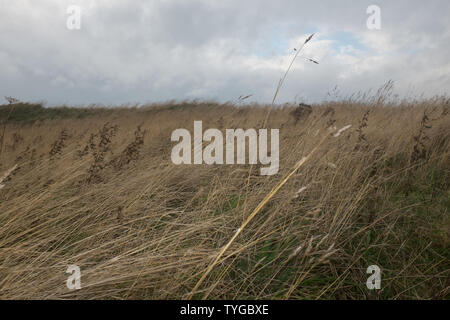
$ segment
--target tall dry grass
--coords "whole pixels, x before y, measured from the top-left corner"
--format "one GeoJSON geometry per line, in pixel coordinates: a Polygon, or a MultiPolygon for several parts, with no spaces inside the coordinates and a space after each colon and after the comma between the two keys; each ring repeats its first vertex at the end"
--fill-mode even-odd
{"type": "Polygon", "coordinates": [[[385,103],[331,102],[317,106],[299,118],[293,116],[294,107],[254,106],[237,107],[212,103],[184,103],[96,112],[81,119],[74,117],[7,123],[0,163],[0,174],[18,164],[5,181],[0,193],[0,298],[7,299],[170,299],[176,298],[303,299],[329,298],[348,299],[384,298],[441,299],[449,295],[449,149],[450,125],[447,99],[434,99],[409,105],[391,106],[385,103]],[[174,166],[170,159],[172,130],[179,128],[192,130],[193,120],[203,120],[203,128],[260,128],[267,118],[267,128],[280,128],[280,172],[274,176],[260,176],[258,165],[174,166]],[[382,289],[375,292],[365,288],[367,266],[377,264],[382,270],[382,289]],[[67,290],[65,272],[69,264],[80,265],[82,290],[67,290]],[[329,127],[341,128],[349,124],[353,126],[336,138],[329,136],[329,127]],[[298,161],[309,155],[309,160],[297,168],[298,161]],[[289,175],[282,187],[275,189],[289,175]],[[311,154],[326,135],[324,142],[311,154]]]}

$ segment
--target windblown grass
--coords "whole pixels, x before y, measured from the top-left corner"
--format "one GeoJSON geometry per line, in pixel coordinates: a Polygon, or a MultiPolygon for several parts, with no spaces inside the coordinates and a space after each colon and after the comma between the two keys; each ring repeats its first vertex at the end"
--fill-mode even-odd
{"type": "Polygon", "coordinates": [[[292,115],[293,107],[248,106],[208,103],[174,103],[137,108],[116,108],[79,118],[73,108],[72,116],[7,122],[0,162],[0,173],[18,165],[0,192],[0,297],[4,299],[171,299],[175,298],[306,299],[326,298],[349,299],[442,299],[448,297],[450,276],[449,161],[450,125],[447,99],[434,99],[410,105],[393,106],[378,103],[332,102],[312,107],[312,112],[296,120],[292,115]],[[267,128],[280,128],[280,172],[274,176],[259,176],[257,166],[193,166],[177,166],[170,163],[171,133],[176,128],[191,128],[194,120],[202,120],[204,128],[260,128],[267,117],[267,128]],[[382,271],[382,290],[370,291],[365,287],[367,266],[379,265],[382,271]],[[70,263],[81,267],[81,290],[69,291],[65,284],[67,267],[70,263]],[[337,137],[330,136],[329,127],[341,128],[353,124],[337,137]],[[309,161],[299,163],[306,156],[309,161]]]}

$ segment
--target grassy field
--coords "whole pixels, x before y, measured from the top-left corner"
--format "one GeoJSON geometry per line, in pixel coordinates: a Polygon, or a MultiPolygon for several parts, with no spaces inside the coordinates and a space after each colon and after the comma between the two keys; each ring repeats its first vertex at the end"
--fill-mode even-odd
{"type": "Polygon", "coordinates": [[[141,107],[95,108],[44,108],[40,105],[18,104],[0,106],[0,175],[17,166],[4,180],[0,189],[0,299],[174,299],[179,298],[242,299],[447,299],[450,294],[450,105],[448,100],[435,98],[410,104],[366,103],[347,101],[324,103],[313,107],[310,114],[292,106],[276,107],[251,105],[241,106],[203,102],[171,103],[141,107]],[[203,120],[203,128],[262,128],[267,117],[266,127],[280,129],[280,170],[276,176],[260,176],[258,165],[174,165],[171,161],[171,132],[178,128],[192,129],[194,120],[203,120]],[[236,231],[272,190],[323,139],[323,143],[268,201],[232,242],[236,231]],[[81,268],[81,290],[68,290],[66,268],[73,263],[81,268]],[[366,268],[377,264],[381,269],[381,290],[368,290],[366,268]],[[351,125],[339,138],[330,135],[330,128],[351,125]]]}

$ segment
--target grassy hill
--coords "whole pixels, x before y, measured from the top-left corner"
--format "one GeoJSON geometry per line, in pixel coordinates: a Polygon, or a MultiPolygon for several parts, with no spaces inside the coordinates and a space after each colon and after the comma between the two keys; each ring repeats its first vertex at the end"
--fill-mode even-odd
{"type": "Polygon", "coordinates": [[[253,105],[239,107],[227,104],[185,102],[130,108],[45,108],[40,105],[22,104],[0,106],[0,177],[17,163],[17,167],[3,182],[0,191],[0,298],[159,299],[187,298],[288,299],[447,299],[450,286],[450,191],[450,117],[448,100],[435,99],[408,105],[364,104],[353,102],[332,102],[313,106],[311,114],[292,107],[275,108],[253,105]],[[280,170],[276,176],[260,176],[257,165],[174,165],[169,157],[175,143],[170,141],[172,131],[178,128],[192,130],[194,120],[202,120],[204,129],[262,128],[267,117],[267,128],[280,128],[280,170]],[[81,268],[81,290],[69,291],[65,283],[67,266],[73,264],[81,268]],[[371,264],[381,267],[381,290],[371,291],[366,288],[366,270],[371,264]],[[324,138],[323,143],[302,167],[276,192],[271,191],[324,138]],[[269,193],[273,195],[233,241],[236,231],[269,193]],[[226,244],[230,245],[201,283],[198,282],[226,244]],[[330,128],[351,125],[340,137],[330,136],[330,128]]]}

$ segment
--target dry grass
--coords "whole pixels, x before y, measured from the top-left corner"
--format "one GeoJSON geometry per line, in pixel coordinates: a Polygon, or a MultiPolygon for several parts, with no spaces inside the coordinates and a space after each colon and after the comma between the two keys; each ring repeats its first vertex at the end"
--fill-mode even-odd
{"type": "Polygon", "coordinates": [[[235,106],[210,103],[184,103],[98,112],[83,118],[42,119],[27,123],[7,122],[3,150],[0,156],[0,173],[18,164],[0,190],[0,298],[7,299],[171,299],[175,298],[306,299],[326,298],[353,299],[382,298],[441,299],[449,296],[449,157],[450,125],[447,102],[441,98],[412,105],[391,106],[380,103],[331,102],[314,107],[307,117],[298,119],[293,116],[294,107],[235,106]],[[171,132],[178,127],[192,130],[193,120],[203,120],[203,128],[258,128],[267,120],[267,128],[280,128],[280,172],[274,176],[259,176],[257,166],[221,165],[174,166],[171,162],[171,132]],[[366,268],[374,263],[382,268],[382,290],[375,292],[366,289],[366,268]],[[82,290],[69,291],[65,284],[69,264],[80,265],[82,290]],[[329,134],[329,127],[341,128],[349,124],[353,125],[336,138],[329,134]],[[308,156],[308,162],[298,162],[308,156]]]}
{"type": "Polygon", "coordinates": [[[9,176],[17,167],[17,164],[15,165],[10,169],[5,172],[0,178],[0,189],[4,187],[6,185],[2,184],[9,176]]]}

